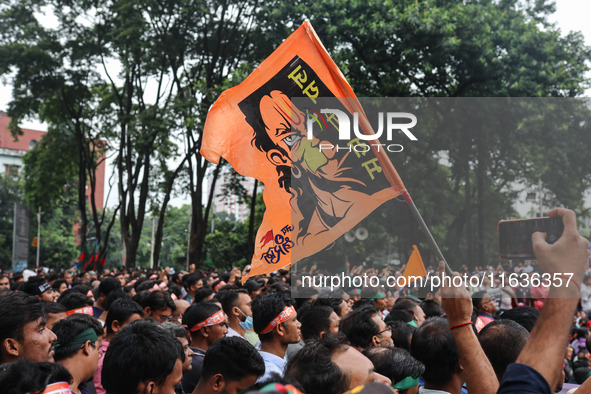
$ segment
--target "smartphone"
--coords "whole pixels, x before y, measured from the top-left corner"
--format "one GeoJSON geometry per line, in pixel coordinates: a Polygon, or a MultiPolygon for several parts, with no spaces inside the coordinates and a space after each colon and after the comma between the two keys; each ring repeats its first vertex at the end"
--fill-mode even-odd
{"type": "Polygon", "coordinates": [[[534,232],[543,232],[547,233],[546,241],[551,244],[557,241],[563,233],[563,223],[561,217],[555,218],[544,217],[546,218],[538,218],[519,220],[503,220],[498,223],[499,245],[499,255],[502,260],[532,260],[536,259],[533,248],[531,237],[534,232]]]}

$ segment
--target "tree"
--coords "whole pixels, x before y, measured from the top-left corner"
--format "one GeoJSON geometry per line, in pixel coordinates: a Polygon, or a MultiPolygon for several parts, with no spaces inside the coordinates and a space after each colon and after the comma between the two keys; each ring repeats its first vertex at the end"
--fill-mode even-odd
{"type": "Polygon", "coordinates": [[[0,174],[0,268],[9,270],[12,266],[13,231],[14,213],[14,205],[22,200],[22,193],[17,180],[0,174]]]}
{"type": "Polygon", "coordinates": [[[77,189],[77,206],[80,219],[80,243],[84,245],[91,227],[99,243],[107,244],[113,218],[107,218],[98,211],[94,192],[96,188],[96,171],[105,154],[105,147],[95,127],[100,115],[99,93],[104,86],[95,66],[96,48],[85,41],[88,31],[64,17],[59,8],[51,8],[51,2],[50,1],[4,2],[0,11],[0,75],[10,75],[13,89],[13,98],[9,105],[12,132],[16,135],[20,133],[19,123],[28,116],[35,116],[51,125],[48,140],[40,145],[36,152],[31,155],[27,172],[27,200],[37,206],[43,205],[48,209],[57,199],[65,186],[75,184],[77,189]],[[50,11],[54,11],[60,23],[60,30],[44,27],[39,21],[37,11],[47,5],[50,11]],[[86,187],[90,188],[90,220],[87,211],[86,187]],[[51,149],[55,149],[63,155],[52,163],[51,149]],[[61,171],[49,171],[58,164],[61,171]],[[39,151],[43,148],[48,149],[45,153],[39,151]],[[47,180],[46,189],[41,185],[47,180]]]}

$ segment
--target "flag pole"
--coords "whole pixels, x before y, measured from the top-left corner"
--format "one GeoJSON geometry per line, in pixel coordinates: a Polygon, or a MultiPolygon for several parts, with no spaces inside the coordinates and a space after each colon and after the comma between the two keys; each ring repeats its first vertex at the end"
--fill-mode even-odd
{"type": "MultiPolygon", "coordinates": [[[[428,242],[435,252],[440,260],[444,262],[447,271],[451,276],[452,271],[425,222],[404,185],[399,175],[384,150],[375,147],[376,144],[371,144],[371,147],[379,161],[385,176],[394,190],[402,195],[407,203],[420,228],[427,237],[428,242]]],[[[364,113],[362,107],[357,98],[352,98],[354,107],[358,108],[363,115],[358,118],[362,125],[362,129],[365,134],[375,134],[372,127],[364,113]]],[[[351,100],[345,99],[348,104],[351,104],[351,100]]]]}
{"type": "Polygon", "coordinates": [[[430,231],[428,227],[424,221],[422,217],[410,195],[406,190],[402,194],[410,209],[413,215],[417,221],[421,229],[427,237],[427,239],[430,245],[435,251],[439,259],[445,263],[446,269],[451,276],[452,271],[447,262],[430,231]]]}

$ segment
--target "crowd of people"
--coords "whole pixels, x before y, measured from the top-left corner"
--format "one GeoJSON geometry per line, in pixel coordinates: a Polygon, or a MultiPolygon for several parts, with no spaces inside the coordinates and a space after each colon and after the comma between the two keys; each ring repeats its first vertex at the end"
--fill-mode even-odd
{"type": "MultiPolygon", "coordinates": [[[[498,287],[499,270],[485,269],[473,274],[481,277],[492,271],[493,280],[476,287],[446,285],[428,293],[418,289],[363,288],[318,289],[293,297],[289,270],[241,281],[245,273],[236,268],[228,272],[194,270],[177,273],[165,270],[106,270],[102,273],[67,270],[14,273],[0,276],[0,389],[1,393],[107,393],[194,394],[262,392],[320,394],[363,393],[558,393],[565,384],[578,383],[577,393],[591,392],[589,357],[591,344],[588,333],[591,289],[588,242],[578,234],[574,212],[557,208],[548,215],[562,218],[565,230],[559,241],[548,245],[543,234],[535,233],[533,239],[537,260],[535,266],[520,264],[500,270],[530,270],[556,275],[572,274],[571,279],[536,291],[523,285],[498,287]]],[[[442,262],[436,270],[445,271],[442,262]]]]}

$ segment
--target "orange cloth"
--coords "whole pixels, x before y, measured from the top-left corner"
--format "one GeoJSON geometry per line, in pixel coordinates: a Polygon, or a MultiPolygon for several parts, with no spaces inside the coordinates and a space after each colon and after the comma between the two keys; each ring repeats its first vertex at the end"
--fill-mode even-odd
{"type": "Polygon", "coordinates": [[[410,256],[402,276],[407,278],[408,286],[416,279],[410,277],[423,277],[427,275],[427,271],[425,267],[417,246],[413,244],[413,251],[410,256]]]}

